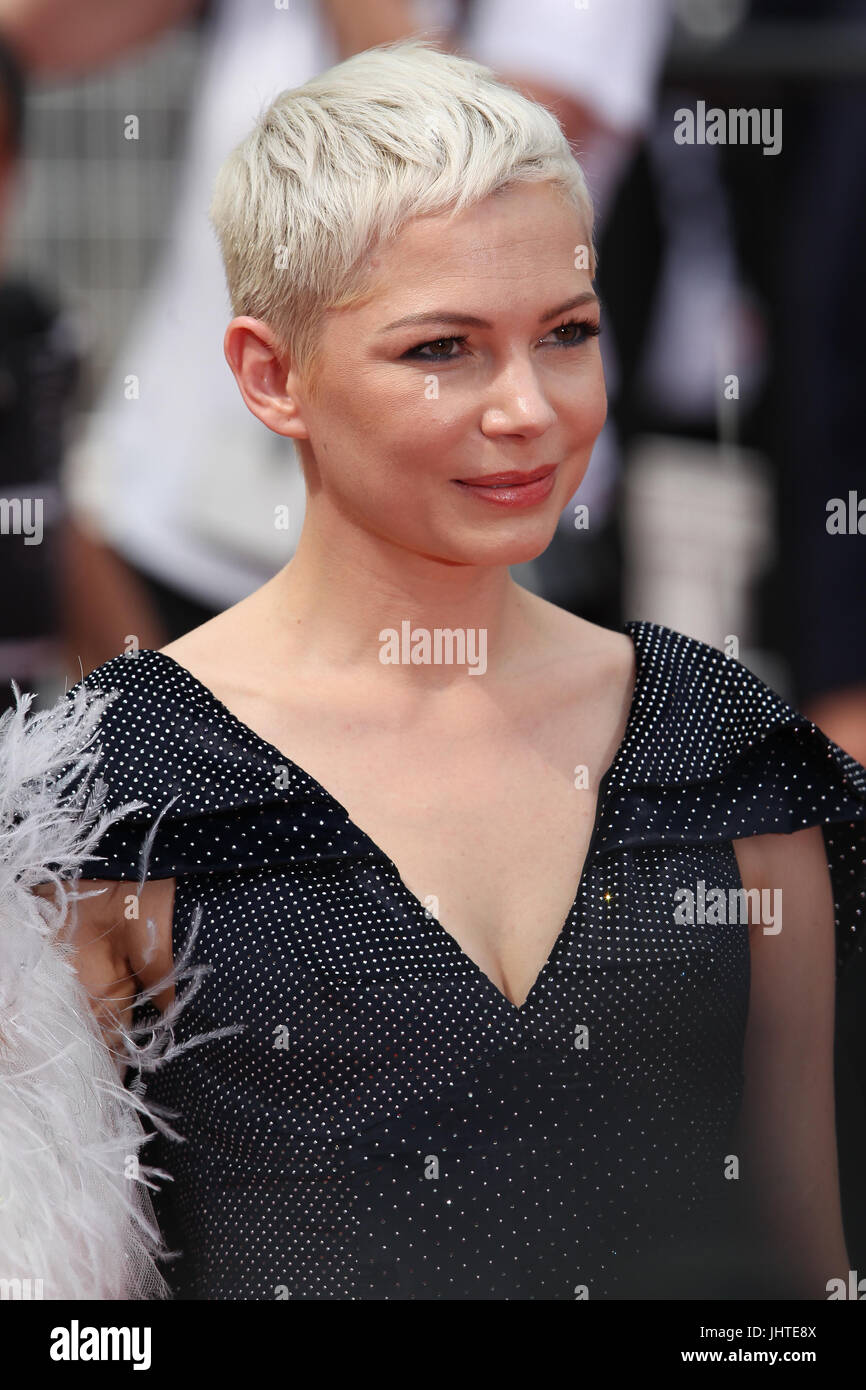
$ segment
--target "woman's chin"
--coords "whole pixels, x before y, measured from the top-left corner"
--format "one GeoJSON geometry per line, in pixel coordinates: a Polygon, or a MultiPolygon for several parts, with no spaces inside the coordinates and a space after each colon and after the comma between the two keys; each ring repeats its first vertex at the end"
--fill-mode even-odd
{"type": "Polygon", "coordinates": [[[461,546],[457,563],[474,564],[488,567],[497,566],[508,567],[530,562],[539,557],[549,546],[556,529],[556,518],[542,526],[538,525],[526,530],[524,534],[507,536],[467,537],[461,546]]]}

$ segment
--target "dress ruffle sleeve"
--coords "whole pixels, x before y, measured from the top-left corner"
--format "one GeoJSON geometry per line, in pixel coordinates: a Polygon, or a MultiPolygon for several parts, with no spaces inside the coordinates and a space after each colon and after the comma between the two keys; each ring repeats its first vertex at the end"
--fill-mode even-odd
{"type": "Polygon", "coordinates": [[[99,776],[105,784],[105,805],[113,811],[125,803],[131,807],[105,829],[95,854],[82,864],[82,878],[136,880],[270,867],[287,863],[382,857],[374,845],[350,820],[347,813],[318,783],[235,719],[215,720],[215,699],[186,671],[156,651],[144,650],[134,657],[116,656],[94,671],[68,693],[68,700],[82,687],[109,697],[99,728],[99,776]]]}
{"type": "Polygon", "coordinates": [[[838,967],[842,969],[866,939],[866,769],[741,663],[709,645],[656,624],[643,623],[636,634],[639,661],[653,662],[655,680],[646,684],[652,695],[639,710],[622,759],[615,760],[598,836],[599,853],[627,846],[724,842],[764,834],[786,834],[815,825],[822,828],[833,889],[838,967]]]}

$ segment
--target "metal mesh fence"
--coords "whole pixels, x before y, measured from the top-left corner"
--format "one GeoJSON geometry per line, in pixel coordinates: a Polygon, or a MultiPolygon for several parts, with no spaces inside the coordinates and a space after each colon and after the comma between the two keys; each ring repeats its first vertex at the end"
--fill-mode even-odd
{"type": "Polygon", "coordinates": [[[45,82],[31,89],[28,100],[25,148],[6,238],[5,273],[25,276],[54,295],[73,315],[87,357],[82,404],[86,406],[105,371],[168,233],[176,179],[202,44],[198,29],[179,29],[102,72],[73,82],[45,82]]]}

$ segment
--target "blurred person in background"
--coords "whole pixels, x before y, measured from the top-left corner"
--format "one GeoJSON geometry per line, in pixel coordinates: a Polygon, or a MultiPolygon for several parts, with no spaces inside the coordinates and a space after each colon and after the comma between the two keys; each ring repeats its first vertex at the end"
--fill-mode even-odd
{"type": "MultiPolygon", "coordinates": [[[[785,604],[781,609],[784,647],[793,671],[797,698],[805,712],[860,762],[866,761],[866,468],[862,443],[866,429],[866,351],[859,328],[866,310],[866,272],[861,238],[866,221],[866,72],[857,81],[823,82],[808,92],[799,126],[797,153],[779,223],[780,255],[776,261],[781,408],[777,414],[784,473],[780,507],[785,604]],[[831,530],[828,511],[832,498],[842,501],[847,524],[852,490],[860,521],[831,530]],[[809,296],[808,329],[803,331],[802,296],[809,296]],[[820,282],[819,293],[806,289],[820,282]]],[[[820,25],[857,25],[866,37],[865,0],[826,0],[820,8],[765,0],[759,9],[769,15],[807,18],[820,25]]]]}
{"type": "MultiPolygon", "coordinates": [[[[292,447],[285,441],[262,438],[238,400],[225,391],[226,368],[217,333],[225,299],[219,253],[204,214],[209,186],[220,161],[273,92],[300,83],[350,53],[420,30],[496,69],[526,95],[551,107],[583,160],[602,224],[632,150],[649,119],[669,25],[668,0],[614,0],[582,10],[546,0],[530,9],[515,0],[371,0],[361,6],[340,0],[299,0],[285,11],[251,0],[199,4],[194,0],[155,0],[122,9],[92,0],[72,12],[55,0],[0,0],[0,27],[34,73],[43,76],[84,71],[108,61],[192,14],[204,16],[206,49],[178,183],[178,201],[162,262],[131,331],[67,471],[73,521],[70,526],[68,632],[71,666],[89,669],[117,651],[131,632],[143,646],[159,646],[251,592],[292,556],[304,517],[304,490],[292,447]],[[140,395],[130,400],[124,385],[127,372],[139,378],[140,395]],[[194,363],[194,391],[189,390],[189,362],[194,363]]],[[[611,510],[618,466],[615,424],[606,425],[580,496],[590,511],[590,531],[576,532],[571,502],[548,550],[523,576],[530,586],[568,608],[611,623],[620,618],[611,510]]],[[[616,353],[610,331],[603,346],[611,396],[616,391],[616,353]]]]}
{"type": "MultiPolygon", "coordinates": [[[[779,593],[774,616],[800,708],[860,763],[866,760],[866,466],[864,460],[866,351],[859,328],[866,310],[866,270],[861,242],[866,216],[866,71],[845,80],[813,80],[800,98],[791,166],[771,229],[778,252],[770,266],[775,307],[778,383],[772,418],[779,461],[779,593]],[[845,519],[838,531],[831,523],[832,498],[838,500],[845,519]]],[[[866,1268],[866,950],[861,942],[838,979],[836,1011],[836,1084],[841,1190],[847,1242],[853,1269],[866,1268]]],[[[861,54],[866,46],[865,0],[826,0],[820,8],[795,0],[758,0],[755,11],[768,21],[808,21],[825,52],[834,32],[840,61],[847,49],[846,36],[859,33],[861,54]]]]}
{"type": "MultiPolygon", "coordinates": [[[[38,685],[57,665],[60,657],[62,544],[60,471],[65,437],[79,366],[70,324],[48,294],[25,278],[5,276],[0,268],[0,711],[15,703],[11,683],[14,677],[22,687],[38,685]]],[[[0,264],[2,268],[4,224],[12,198],[22,142],[24,110],[24,78],[13,52],[0,43],[0,264]]]]}
{"type": "MultiPolygon", "coordinates": [[[[866,760],[866,554],[861,527],[838,534],[827,522],[832,498],[845,505],[866,497],[866,471],[860,446],[864,410],[857,325],[866,285],[859,235],[866,212],[866,71],[857,71],[856,56],[866,46],[866,0],[754,0],[716,7],[719,34],[730,15],[719,63],[713,66],[714,41],[705,37],[678,66],[679,81],[666,85],[648,146],[655,207],[641,205],[638,215],[649,224],[655,212],[663,228],[662,264],[638,379],[639,430],[716,444],[716,449],[695,448],[693,462],[709,459],[723,503],[724,444],[749,446],[771,465],[766,529],[757,478],[754,498],[743,488],[744,503],[729,540],[742,547],[743,580],[757,580],[743,607],[755,624],[750,656],[768,660],[764,675],[857,760],[866,760]],[[771,159],[754,147],[674,143],[674,110],[701,99],[711,108],[779,109],[780,148],[771,159]],[[804,332],[800,289],[820,274],[822,287],[804,332]],[[721,386],[727,371],[738,375],[738,402],[723,401],[721,386]],[[748,531],[758,539],[749,565],[748,531]]],[[[694,632],[720,646],[725,632],[741,633],[738,605],[730,603],[724,586],[736,557],[722,539],[722,506],[701,508],[701,493],[683,499],[681,542],[707,548],[695,586],[706,583],[711,630],[694,632]],[[712,555],[723,556],[723,574],[712,573],[712,555]]],[[[662,608],[668,621],[682,626],[685,583],[677,574],[671,578],[673,609],[662,608]]],[[[678,12],[708,24],[713,8],[682,0],[678,12]]]]}

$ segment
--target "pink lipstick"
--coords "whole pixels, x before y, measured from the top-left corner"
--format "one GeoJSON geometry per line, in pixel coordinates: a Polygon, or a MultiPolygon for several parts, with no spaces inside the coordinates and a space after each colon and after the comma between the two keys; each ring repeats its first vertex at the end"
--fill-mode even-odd
{"type": "Polygon", "coordinates": [[[549,496],[554,486],[556,465],[549,465],[525,472],[513,470],[496,474],[484,475],[466,480],[453,480],[461,489],[491,504],[510,508],[534,505],[549,496]]]}

